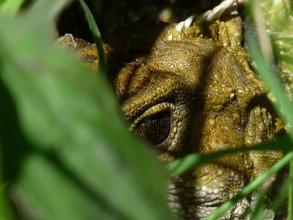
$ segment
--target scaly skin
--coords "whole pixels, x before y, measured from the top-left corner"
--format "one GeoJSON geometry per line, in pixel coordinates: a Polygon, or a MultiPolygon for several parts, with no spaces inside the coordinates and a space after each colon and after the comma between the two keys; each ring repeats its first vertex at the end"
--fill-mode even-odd
{"type": "MultiPolygon", "coordinates": [[[[251,145],[265,141],[275,136],[275,119],[268,104],[264,87],[250,68],[248,56],[242,46],[242,23],[239,17],[218,21],[206,26],[204,32],[199,24],[178,31],[175,24],[170,24],[165,28],[157,39],[150,53],[127,64],[117,73],[114,82],[114,86],[117,96],[121,103],[121,110],[124,117],[130,124],[130,130],[152,143],[159,153],[159,158],[167,163],[193,152],[205,153],[238,146],[251,145]]],[[[203,219],[222,203],[232,197],[248,183],[281,157],[281,153],[267,152],[256,152],[252,153],[239,153],[223,157],[211,164],[207,164],[188,174],[175,178],[169,186],[169,202],[172,209],[185,219],[203,219]]],[[[245,198],[228,211],[222,219],[245,218],[250,204],[249,198],[245,198]]],[[[92,57],[93,45],[82,43],[79,50],[82,57],[88,57],[84,52],[84,48],[88,49],[92,57]]]]}

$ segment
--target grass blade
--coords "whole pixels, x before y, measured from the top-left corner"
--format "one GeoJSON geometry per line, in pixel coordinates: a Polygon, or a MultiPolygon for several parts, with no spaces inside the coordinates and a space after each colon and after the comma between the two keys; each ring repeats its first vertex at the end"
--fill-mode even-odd
{"type": "Polygon", "coordinates": [[[6,194],[5,190],[6,188],[5,184],[1,183],[0,184],[0,219],[7,220],[12,220],[14,219],[6,198],[6,194]]]}
{"type": "Polygon", "coordinates": [[[240,192],[236,194],[236,196],[231,199],[227,201],[223,204],[210,215],[207,219],[208,220],[215,220],[221,217],[224,213],[241,199],[246,197],[256,190],[259,186],[263,184],[270,176],[276,173],[290,162],[293,158],[293,152],[289,152],[291,153],[286,154],[283,158],[278,161],[270,168],[262,174],[259,176],[252,182],[243,188],[240,192]]]}
{"type": "MultiPolygon", "coordinates": [[[[293,123],[293,116],[292,111],[293,107],[293,103],[290,102],[286,95],[286,93],[282,86],[281,82],[278,76],[272,68],[274,66],[273,59],[272,49],[267,49],[272,47],[268,36],[265,30],[265,25],[262,18],[261,12],[258,5],[259,1],[255,0],[250,2],[248,9],[249,13],[253,16],[256,26],[257,34],[259,38],[260,46],[250,29],[247,34],[249,51],[250,51],[252,55],[257,67],[257,71],[265,84],[269,90],[276,99],[276,102],[273,102],[275,108],[278,112],[279,116],[284,120],[282,121],[289,123],[292,127],[293,123]]],[[[291,128],[288,133],[292,141],[293,139],[293,130],[291,128]]]]}
{"type": "Polygon", "coordinates": [[[246,146],[242,147],[238,147],[227,149],[225,149],[218,151],[206,154],[191,154],[182,159],[177,160],[171,163],[168,167],[169,172],[174,176],[183,174],[184,173],[201,165],[201,164],[210,162],[228,154],[230,154],[240,152],[262,151],[263,150],[276,150],[276,146],[278,146],[278,150],[283,151],[288,151],[292,150],[293,145],[288,135],[284,135],[281,137],[279,137],[275,139],[268,142],[249,147],[246,146]]]}
{"type": "Polygon", "coordinates": [[[99,70],[102,74],[104,76],[107,72],[107,68],[104,53],[102,42],[101,34],[93,16],[90,10],[86,4],[83,0],[79,0],[84,12],[91,32],[95,43],[97,48],[99,60],[99,70]]]}

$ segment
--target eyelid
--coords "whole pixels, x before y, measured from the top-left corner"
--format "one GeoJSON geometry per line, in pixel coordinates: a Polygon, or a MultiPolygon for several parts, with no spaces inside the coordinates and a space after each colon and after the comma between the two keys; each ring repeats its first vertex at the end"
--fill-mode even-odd
{"type": "Polygon", "coordinates": [[[168,137],[161,143],[155,146],[158,148],[163,148],[169,152],[178,152],[182,149],[184,145],[184,141],[187,127],[188,120],[189,108],[182,104],[177,105],[168,102],[164,102],[153,106],[147,110],[143,113],[136,119],[134,121],[129,128],[130,131],[135,131],[139,124],[146,118],[161,112],[166,111],[170,111],[170,129],[168,137]]]}
{"type": "Polygon", "coordinates": [[[171,110],[172,113],[172,110],[175,110],[175,105],[171,103],[164,102],[151,107],[151,108],[148,109],[141,115],[130,125],[129,130],[132,131],[133,131],[140,122],[145,118],[161,112],[167,110],[171,110]]]}

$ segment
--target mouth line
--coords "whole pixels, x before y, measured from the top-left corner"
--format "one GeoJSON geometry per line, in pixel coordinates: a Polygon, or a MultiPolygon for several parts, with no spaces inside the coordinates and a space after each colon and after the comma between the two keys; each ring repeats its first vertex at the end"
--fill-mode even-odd
{"type": "MultiPolygon", "coordinates": [[[[186,204],[190,204],[190,206],[212,207],[218,207],[230,199],[231,198],[227,196],[225,197],[220,196],[217,194],[211,194],[207,197],[202,197],[194,195],[184,195],[179,193],[169,192],[168,193],[169,198],[171,197],[173,198],[168,201],[175,203],[181,201],[179,200],[184,200],[186,204]],[[219,199],[219,197],[222,197],[222,199],[219,199]]],[[[203,193],[203,191],[199,191],[196,193],[203,193]]],[[[236,193],[232,196],[234,196],[238,193],[236,193]]]]}
{"type": "MultiPolygon", "coordinates": [[[[171,209],[174,213],[177,213],[183,217],[183,219],[205,219],[223,204],[228,200],[228,199],[224,201],[211,204],[205,203],[199,203],[195,201],[191,201],[185,202],[181,205],[180,201],[184,201],[184,199],[180,199],[177,201],[172,200],[172,201],[168,200],[168,204],[171,209]]],[[[247,216],[249,210],[251,206],[250,196],[241,199],[238,201],[230,208],[224,213],[220,219],[225,219],[225,220],[237,218],[243,219],[243,217],[247,216]]]]}
{"type": "Polygon", "coordinates": [[[235,196],[242,190],[246,183],[246,179],[244,174],[238,172],[231,168],[224,167],[218,164],[207,164],[200,167],[195,171],[188,176],[186,180],[179,177],[178,179],[174,179],[169,183],[167,192],[171,202],[188,201],[189,204],[198,206],[213,207],[217,207],[235,196]]]}

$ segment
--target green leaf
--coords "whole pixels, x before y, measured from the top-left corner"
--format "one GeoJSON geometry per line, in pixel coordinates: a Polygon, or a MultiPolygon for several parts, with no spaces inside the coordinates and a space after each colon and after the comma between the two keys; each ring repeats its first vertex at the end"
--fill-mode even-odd
{"type": "Polygon", "coordinates": [[[2,183],[0,183],[0,220],[12,220],[14,219],[9,206],[8,203],[5,190],[6,189],[6,185],[2,183]]]}
{"type": "MultiPolygon", "coordinates": [[[[11,93],[16,106],[22,129],[34,148],[29,148],[14,183],[14,191],[27,210],[35,219],[139,219],[145,220],[173,219],[168,208],[165,194],[167,177],[161,166],[150,152],[145,149],[142,144],[131,136],[119,116],[118,106],[110,89],[103,77],[99,78],[96,73],[90,71],[73,55],[56,48],[50,40],[50,35],[46,20],[35,20],[35,13],[43,14],[44,17],[50,17],[45,7],[36,7],[43,11],[34,12],[34,7],[28,14],[14,18],[0,17],[0,58],[2,65],[1,78],[11,93]]],[[[25,145],[18,144],[15,149],[23,149],[25,145]]],[[[49,6],[54,8],[55,1],[50,4],[46,1],[49,6]]],[[[7,144],[4,148],[10,148],[7,144]]]]}
{"type": "Polygon", "coordinates": [[[26,0],[5,0],[2,2],[0,2],[0,13],[3,13],[12,15],[16,14],[22,5],[25,1],[26,0]]]}
{"type": "Polygon", "coordinates": [[[70,219],[74,220],[87,219],[112,219],[119,218],[123,215],[120,213],[114,213],[115,210],[111,210],[111,206],[108,204],[104,204],[103,198],[99,198],[87,188],[68,171],[64,170],[65,168],[55,162],[52,162],[52,159],[46,155],[38,154],[31,154],[26,160],[21,175],[17,184],[12,189],[16,203],[27,207],[25,215],[28,219],[70,219]],[[23,200],[25,200],[26,204],[23,204],[23,200]]]}

